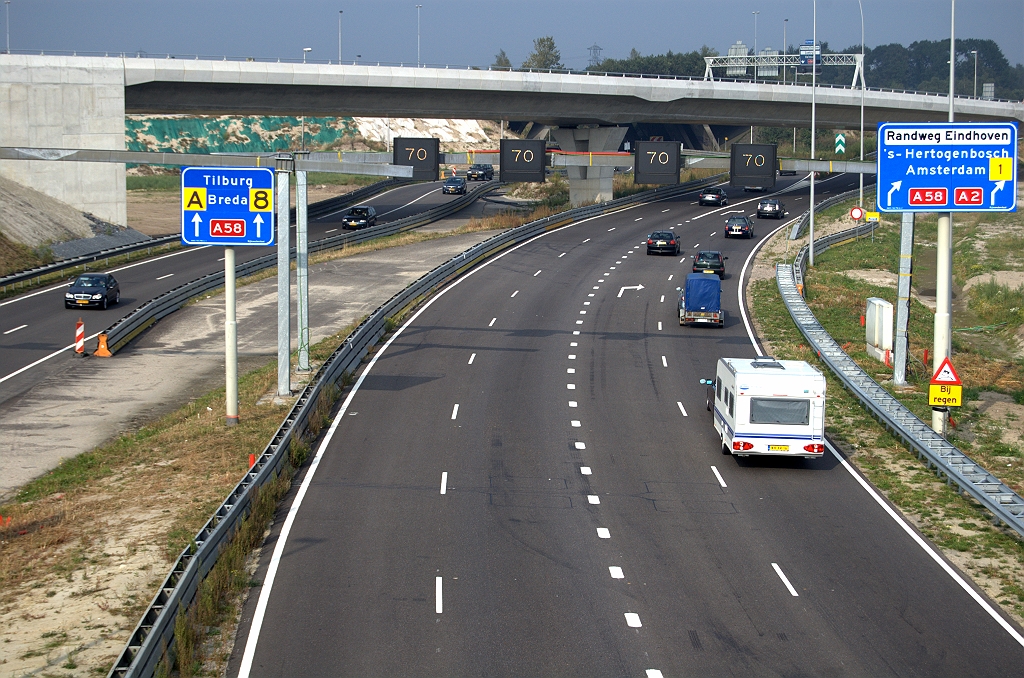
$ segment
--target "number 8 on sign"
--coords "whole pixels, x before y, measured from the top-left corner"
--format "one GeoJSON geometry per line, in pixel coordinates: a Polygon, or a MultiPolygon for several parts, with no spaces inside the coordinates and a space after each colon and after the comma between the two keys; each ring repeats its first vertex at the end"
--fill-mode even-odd
{"type": "Polygon", "coordinates": [[[264,188],[249,188],[249,212],[273,212],[273,193],[272,189],[264,188]]]}

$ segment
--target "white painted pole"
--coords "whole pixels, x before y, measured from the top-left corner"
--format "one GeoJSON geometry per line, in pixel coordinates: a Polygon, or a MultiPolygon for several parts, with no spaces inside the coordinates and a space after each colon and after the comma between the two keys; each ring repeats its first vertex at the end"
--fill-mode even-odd
{"type": "MultiPolygon", "coordinates": [[[[860,161],[864,162],[864,107],[865,101],[864,72],[865,33],[864,28],[864,20],[862,0],[858,0],[860,12],[862,34],[861,51],[861,62],[860,66],[861,80],[860,125],[859,139],[860,151],[860,161]]],[[[859,195],[858,206],[864,207],[864,173],[859,173],[859,195]]]]}
{"type": "Polygon", "coordinates": [[[278,396],[291,396],[290,379],[290,191],[289,170],[292,164],[291,158],[286,158],[283,162],[279,161],[276,173],[278,191],[277,221],[278,273],[278,396]]]}
{"type": "MultiPolygon", "coordinates": [[[[951,353],[951,307],[952,285],[952,213],[941,213],[938,218],[937,231],[936,296],[936,309],[933,334],[933,374],[951,353]]],[[[948,118],[949,122],[954,122],[955,48],[955,0],[951,0],[951,16],[949,90],[949,105],[948,118]]],[[[948,410],[932,408],[932,429],[944,436],[948,410]]]]}
{"type": "MultiPolygon", "coordinates": [[[[816,0],[813,1],[812,58],[812,92],[810,159],[815,161],[816,113],[816,72],[818,68],[816,30],[816,0]]],[[[809,240],[809,265],[814,266],[815,205],[815,173],[812,169],[809,174],[810,182],[810,195],[809,240]]]]}
{"type": "Polygon", "coordinates": [[[298,302],[298,372],[306,372],[310,370],[309,353],[309,321],[308,298],[308,232],[307,209],[307,171],[296,171],[296,203],[297,221],[296,228],[297,250],[297,273],[296,278],[298,302]]]}
{"type": "Polygon", "coordinates": [[[225,247],[225,351],[226,383],[226,426],[235,426],[238,422],[238,390],[237,345],[236,294],[236,264],[235,249],[231,247],[225,247]]]}

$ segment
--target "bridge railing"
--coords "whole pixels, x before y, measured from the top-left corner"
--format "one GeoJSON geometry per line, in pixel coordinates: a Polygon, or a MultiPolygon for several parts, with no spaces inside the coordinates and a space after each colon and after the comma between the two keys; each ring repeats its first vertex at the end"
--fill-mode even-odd
{"type": "Polygon", "coordinates": [[[347,337],[342,344],[321,366],[300,395],[279,429],[256,462],[179,557],[110,671],[108,678],[148,677],[153,675],[165,652],[174,656],[174,630],[177,614],[191,604],[200,583],[215,563],[222,547],[226,546],[241,521],[247,516],[254,491],[277,477],[287,462],[291,443],[308,435],[309,422],[325,390],[357,370],[364,356],[385,334],[393,318],[494,254],[546,232],[581,219],[613,212],[639,203],[683,194],[719,181],[722,175],[675,186],[659,188],[605,203],[572,209],[508,230],[472,247],[429,272],[382,304],[347,337]]]}

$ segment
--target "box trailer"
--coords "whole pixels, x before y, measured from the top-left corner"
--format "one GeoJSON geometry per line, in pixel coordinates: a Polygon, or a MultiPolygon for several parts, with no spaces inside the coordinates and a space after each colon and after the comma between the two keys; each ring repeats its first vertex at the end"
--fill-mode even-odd
{"type": "Polygon", "coordinates": [[[721,437],[723,454],[795,456],[819,458],[824,452],[825,377],[820,371],[803,361],[776,360],[770,357],[755,358],[719,358],[715,381],[703,380],[708,385],[707,404],[714,414],[714,425],[721,437]]]}
{"type": "Polygon", "coordinates": [[[717,275],[708,273],[690,273],[686,278],[684,287],[680,289],[678,304],[679,324],[683,325],[696,323],[709,324],[720,327],[724,327],[725,313],[721,306],[721,280],[717,275]]]}

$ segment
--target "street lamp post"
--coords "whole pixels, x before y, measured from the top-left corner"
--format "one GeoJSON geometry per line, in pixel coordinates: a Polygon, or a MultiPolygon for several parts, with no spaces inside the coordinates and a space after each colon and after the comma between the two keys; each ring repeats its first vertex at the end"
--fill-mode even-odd
{"type": "MultiPolygon", "coordinates": [[[[860,134],[859,138],[860,152],[860,161],[864,162],[864,117],[865,89],[862,83],[861,90],[860,119],[860,134]]],[[[864,69],[864,60],[865,44],[864,20],[862,0],[858,0],[859,9],[860,9],[862,41],[861,48],[861,68],[864,69]]],[[[864,201],[864,176],[862,172],[859,176],[859,198],[858,205],[863,207],[864,201]]]]}
{"type": "MultiPolygon", "coordinates": [[[[816,0],[813,0],[813,13],[812,46],[811,50],[812,58],[812,95],[810,153],[810,160],[815,161],[816,135],[816,73],[818,65],[818,58],[816,32],[816,0]]],[[[813,169],[809,173],[810,182],[809,187],[810,198],[809,213],[809,266],[814,266],[815,189],[815,173],[813,169]]]]}
{"type": "Polygon", "coordinates": [[[758,82],[757,81],[757,58],[758,54],[757,47],[757,18],[760,12],[758,11],[751,11],[754,16],[754,55],[755,59],[754,72],[754,83],[758,82]]]}
{"type": "Polygon", "coordinates": [[[421,67],[420,36],[420,31],[421,21],[420,23],[421,11],[422,5],[418,4],[416,5],[417,13],[417,67],[421,67]]]}
{"type": "Polygon", "coordinates": [[[6,10],[6,20],[5,24],[6,28],[6,52],[8,55],[11,53],[10,46],[10,21],[9,14],[10,4],[11,0],[5,0],[6,10]]]}
{"type": "Polygon", "coordinates": [[[307,54],[313,49],[310,47],[306,47],[302,49],[303,53],[303,62],[305,65],[307,54]]]}
{"type": "Polygon", "coordinates": [[[978,50],[971,50],[971,52],[974,56],[974,90],[973,95],[976,99],[977,95],[977,76],[978,54],[978,50]]]}
{"type": "MultiPolygon", "coordinates": [[[[784,21],[784,27],[783,56],[785,57],[787,54],[788,44],[787,39],[788,17],[784,21]]],[[[785,84],[786,80],[786,69],[785,60],[784,58],[782,69],[782,83],[785,84]]]]}
{"type": "Polygon", "coordinates": [[[342,17],[343,11],[339,10],[338,35],[338,60],[340,66],[342,62],[342,17]]]}

